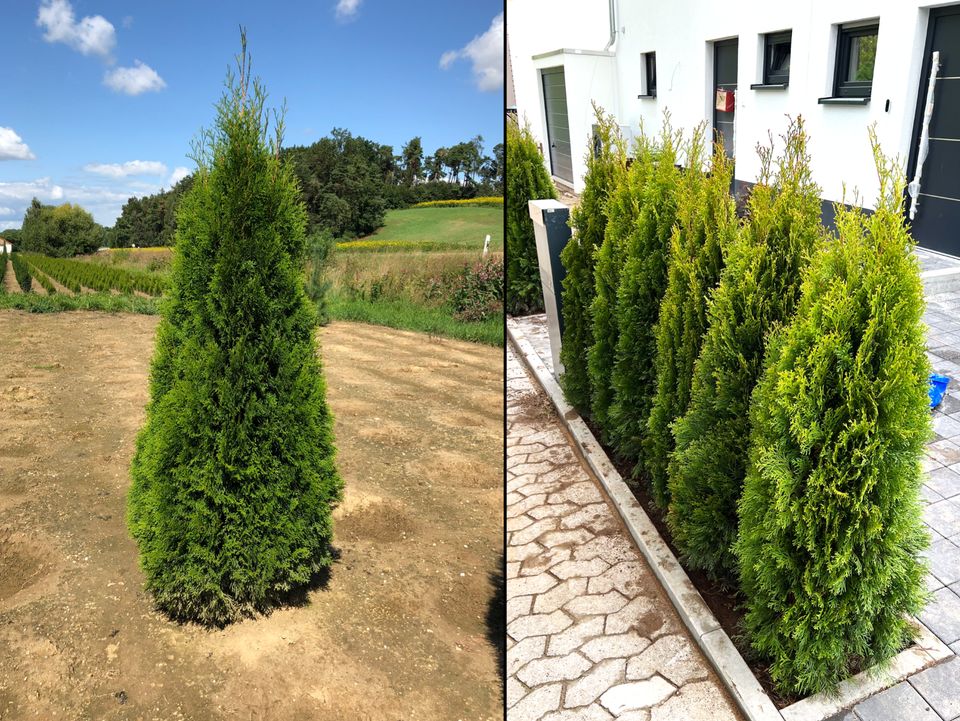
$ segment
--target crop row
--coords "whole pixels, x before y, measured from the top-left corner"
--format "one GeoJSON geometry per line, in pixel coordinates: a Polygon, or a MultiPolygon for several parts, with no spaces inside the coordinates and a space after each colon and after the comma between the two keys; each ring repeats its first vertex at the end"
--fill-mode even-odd
{"type": "Polygon", "coordinates": [[[10,256],[16,279],[21,289],[25,294],[31,291],[31,276],[27,264],[21,254],[14,253],[10,256]]]}
{"type": "Polygon", "coordinates": [[[35,254],[25,254],[26,260],[34,266],[74,292],[79,293],[83,287],[99,291],[115,290],[128,294],[137,291],[153,296],[160,296],[166,288],[166,282],[163,277],[145,272],[91,263],[65,258],[57,258],[35,254]]]}

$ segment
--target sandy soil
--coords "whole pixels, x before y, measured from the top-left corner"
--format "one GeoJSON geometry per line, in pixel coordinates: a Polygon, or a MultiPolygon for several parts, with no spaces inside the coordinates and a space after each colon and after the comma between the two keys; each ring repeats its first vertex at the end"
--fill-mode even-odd
{"type": "Polygon", "coordinates": [[[502,350],[363,325],[335,324],[324,330],[321,338],[346,490],[345,502],[337,511],[336,544],[342,554],[325,586],[311,592],[306,606],[284,608],[219,631],[172,623],[151,607],[124,520],[129,461],[147,397],[147,373],[157,319],[145,316],[74,313],[40,315],[5,310],[0,315],[0,668],[0,719],[260,719],[481,720],[502,718],[497,648],[490,641],[494,589],[502,559],[502,350]]]}

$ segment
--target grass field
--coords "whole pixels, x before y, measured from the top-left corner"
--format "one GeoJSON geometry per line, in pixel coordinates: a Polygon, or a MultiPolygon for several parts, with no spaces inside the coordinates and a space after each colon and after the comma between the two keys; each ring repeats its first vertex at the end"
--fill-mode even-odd
{"type": "Polygon", "coordinates": [[[475,207],[445,208],[396,209],[388,212],[385,226],[370,236],[351,243],[339,244],[327,271],[329,314],[333,319],[364,322],[494,345],[504,345],[503,312],[492,313],[482,320],[465,320],[458,318],[450,296],[464,269],[480,262],[484,236],[491,235],[491,258],[502,261],[503,233],[503,208],[475,207]]]}
{"type": "Polygon", "coordinates": [[[491,235],[490,251],[503,251],[503,209],[494,207],[428,207],[393,210],[387,211],[386,224],[371,235],[357,240],[338,243],[338,251],[370,251],[424,250],[428,252],[450,250],[469,250],[482,251],[485,235],[491,235]]]}
{"type": "MultiPolygon", "coordinates": [[[[326,272],[328,311],[331,320],[354,321],[428,333],[433,335],[494,345],[504,344],[503,312],[472,313],[458,313],[452,298],[465,281],[465,269],[476,267],[481,259],[484,236],[491,235],[489,259],[502,263],[503,233],[503,212],[501,207],[414,208],[388,211],[385,226],[366,238],[346,243],[338,243],[326,272]]],[[[0,298],[0,308],[16,308],[41,312],[81,309],[156,313],[157,300],[129,295],[95,293],[72,294],[68,291],[47,296],[36,282],[36,293],[9,293],[0,298]]],[[[169,275],[173,248],[107,249],[77,260],[143,273],[169,275]]],[[[14,285],[11,269],[9,284],[14,285]]]]}

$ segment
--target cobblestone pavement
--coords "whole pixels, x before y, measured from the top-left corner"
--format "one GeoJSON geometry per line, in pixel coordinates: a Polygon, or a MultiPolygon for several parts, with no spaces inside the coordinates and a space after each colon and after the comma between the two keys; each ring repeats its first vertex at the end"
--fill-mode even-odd
{"type": "MultiPolygon", "coordinates": [[[[941,405],[933,413],[934,438],[927,446],[924,466],[927,476],[922,491],[925,505],[924,520],[930,532],[931,544],[926,554],[930,567],[927,583],[932,599],[920,618],[933,633],[956,653],[960,654],[960,291],[928,296],[925,320],[928,327],[928,356],[935,371],[952,378],[941,405]]],[[[876,695],[835,717],[836,721],[960,721],[960,658],[953,658],[935,667],[924,671],[876,695]]],[[[517,319],[524,335],[552,371],[545,315],[517,319]]]]}
{"type": "Polygon", "coordinates": [[[607,504],[595,479],[579,460],[552,406],[508,346],[507,559],[507,716],[509,721],[699,721],[728,721],[741,717],[611,507],[607,504]]]}

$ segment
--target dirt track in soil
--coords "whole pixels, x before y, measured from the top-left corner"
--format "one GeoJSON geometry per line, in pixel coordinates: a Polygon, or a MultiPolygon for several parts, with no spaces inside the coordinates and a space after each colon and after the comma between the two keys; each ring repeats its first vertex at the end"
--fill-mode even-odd
{"type": "Polygon", "coordinates": [[[487,615],[502,549],[502,350],[376,327],[338,323],[322,331],[321,343],[339,447],[339,466],[346,482],[345,502],[336,511],[335,543],[342,553],[326,585],[310,592],[308,606],[287,608],[216,631],[172,623],[151,607],[124,519],[129,460],[143,415],[156,317],[81,313],[41,315],[6,310],[0,314],[0,700],[0,719],[94,719],[391,720],[477,721],[503,717],[496,651],[488,638],[487,615]]]}

